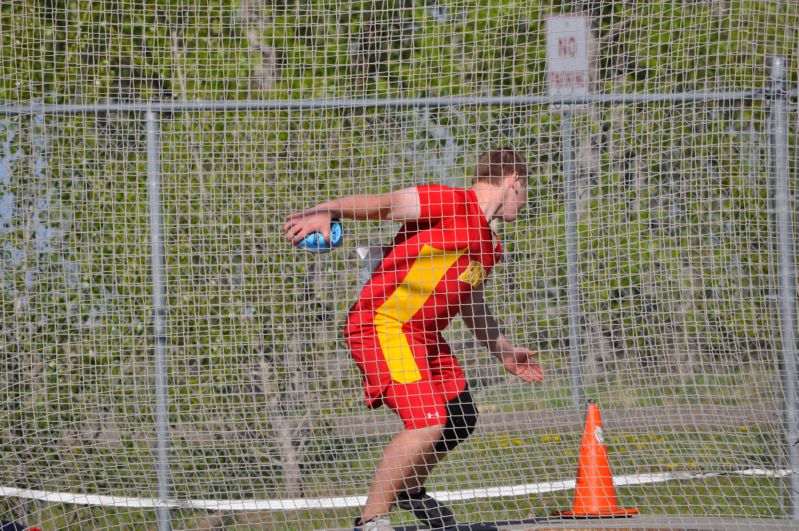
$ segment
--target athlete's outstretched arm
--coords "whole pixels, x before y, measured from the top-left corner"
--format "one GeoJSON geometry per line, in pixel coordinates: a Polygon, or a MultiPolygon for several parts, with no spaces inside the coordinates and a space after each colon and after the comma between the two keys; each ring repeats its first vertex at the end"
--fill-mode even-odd
{"type": "Polygon", "coordinates": [[[315,231],[321,232],[327,242],[329,240],[330,222],[334,219],[377,220],[407,221],[419,218],[421,209],[417,188],[407,188],[388,193],[369,195],[352,195],[324,202],[306,210],[290,214],[287,218],[284,227],[286,238],[295,244],[302,240],[305,236],[315,231]]]}
{"type": "Polygon", "coordinates": [[[541,381],[543,377],[543,368],[534,360],[536,353],[523,347],[516,347],[502,334],[498,323],[491,313],[486,302],[482,289],[477,289],[472,294],[471,302],[461,307],[461,317],[477,338],[489,351],[493,355],[499,359],[507,371],[528,382],[541,381]]]}

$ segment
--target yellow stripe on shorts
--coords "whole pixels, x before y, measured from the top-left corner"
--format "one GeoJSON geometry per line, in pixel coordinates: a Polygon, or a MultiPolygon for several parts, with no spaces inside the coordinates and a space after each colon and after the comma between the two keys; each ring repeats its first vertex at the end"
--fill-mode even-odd
{"type": "Polygon", "coordinates": [[[448,270],[467,250],[448,251],[436,249],[428,245],[424,245],[418,257],[405,277],[392,294],[377,310],[374,321],[379,341],[393,380],[402,383],[410,383],[421,380],[421,374],[402,328],[424,305],[448,270]]]}

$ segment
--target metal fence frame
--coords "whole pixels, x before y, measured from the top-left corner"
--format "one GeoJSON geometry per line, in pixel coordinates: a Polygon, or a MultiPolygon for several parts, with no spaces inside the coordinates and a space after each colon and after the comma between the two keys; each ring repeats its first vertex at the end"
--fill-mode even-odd
{"type": "Polygon", "coordinates": [[[572,390],[574,406],[579,407],[583,401],[580,349],[577,226],[577,192],[572,141],[571,115],[575,106],[593,104],[676,103],[734,101],[761,101],[770,103],[770,168],[774,190],[774,221],[776,226],[779,287],[779,335],[782,347],[781,385],[784,408],[783,429],[789,462],[791,519],[799,521],[799,413],[797,366],[799,326],[797,319],[796,259],[792,223],[793,216],[790,183],[789,130],[789,102],[799,97],[799,90],[788,88],[785,59],[773,56],[770,60],[771,85],[765,90],[720,92],[694,92],[667,94],[599,94],[568,97],[528,96],[336,99],[215,101],[182,102],[178,101],[87,104],[44,104],[0,105],[0,116],[87,114],[99,115],[114,112],[142,113],[146,129],[146,137],[153,313],[156,410],[158,490],[158,524],[161,531],[171,530],[170,509],[174,504],[171,498],[170,449],[168,414],[166,313],[163,232],[161,199],[160,126],[162,114],[197,111],[296,110],[348,108],[496,107],[518,105],[549,105],[562,115],[561,127],[566,204],[567,287],[569,322],[569,349],[572,368],[572,390]]]}

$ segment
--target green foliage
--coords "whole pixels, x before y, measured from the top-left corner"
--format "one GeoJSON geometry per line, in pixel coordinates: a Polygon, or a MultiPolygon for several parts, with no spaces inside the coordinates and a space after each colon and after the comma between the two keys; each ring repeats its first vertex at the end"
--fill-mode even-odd
{"type": "MultiPolygon", "coordinates": [[[[5,74],[0,81],[0,99],[11,101],[89,102],[110,100],[197,99],[441,96],[498,94],[517,95],[544,93],[544,16],[570,10],[569,3],[486,1],[467,6],[457,1],[430,3],[406,1],[356,2],[343,9],[332,9],[326,0],[281,2],[270,5],[205,0],[192,4],[175,0],[154,4],[145,0],[121,3],[111,0],[12,0],[2,5],[0,60],[5,74]]],[[[598,44],[598,88],[610,92],[752,89],[768,84],[765,62],[770,55],[783,55],[794,65],[797,57],[795,28],[799,26],[799,9],[792,3],[750,1],[677,3],[648,1],[604,2],[589,11],[598,44]]],[[[796,82],[796,69],[789,69],[791,81],[796,82]]]]}
{"type": "MultiPolygon", "coordinates": [[[[463,185],[478,152],[493,144],[519,145],[531,162],[530,208],[521,221],[504,229],[506,260],[497,270],[488,294],[511,335],[539,349],[554,377],[534,395],[495,389],[496,373],[454,329],[451,340],[463,350],[473,385],[510,412],[547,405],[568,408],[568,321],[561,115],[546,108],[517,104],[498,108],[363,109],[178,113],[161,116],[161,161],[167,301],[167,336],[174,487],[178,497],[281,498],[294,489],[308,497],[360,493],[380,445],[364,439],[360,455],[336,429],[335,419],[360,411],[359,376],[347,356],[340,329],[347,309],[358,293],[355,245],[390,241],[394,226],[349,223],[345,248],[320,258],[297,252],[284,242],[280,231],[285,214],[344,193],[374,193],[429,181],[463,185]],[[299,486],[289,471],[292,458],[303,475],[299,486]],[[344,471],[340,453],[354,452],[344,471]]],[[[637,105],[579,110],[573,116],[578,158],[580,307],[587,388],[621,408],[668,403],[723,404],[772,400],[776,393],[761,368],[772,365],[776,348],[774,241],[770,210],[766,109],[762,102],[637,105]],[[724,388],[747,389],[743,397],[724,388]]],[[[1,475],[20,485],[106,494],[155,495],[152,293],[146,145],[142,117],[131,112],[96,115],[21,117],[0,121],[0,238],[2,265],[0,383],[7,400],[0,416],[1,475]]],[[[500,0],[421,2],[391,0],[332,4],[328,0],[257,2],[211,1],[13,0],[0,4],[0,99],[3,103],[468,96],[545,94],[544,17],[571,10],[570,2],[500,0]]],[[[799,15],[795,2],[683,2],[638,0],[626,2],[588,2],[599,55],[596,91],[615,93],[755,89],[768,86],[767,56],[778,54],[797,64],[799,15]]],[[[520,434],[517,438],[479,437],[444,478],[453,489],[485,484],[485,465],[505,481],[561,480],[566,447],[553,449],[520,434]]],[[[720,504],[739,515],[735,487],[753,488],[757,516],[780,515],[773,482],[738,479],[665,491],[666,501],[645,486],[630,493],[653,513],[670,504],[720,504]]],[[[734,447],[694,434],[691,442],[657,443],[665,462],[647,461],[646,450],[630,445],[643,469],[676,468],[690,448],[703,456],[698,465],[751,463],[779,453],[773,443],[742,436],[734,447]]],[[[152,512],[79,509],[77,517],[90,522],[154,522],[152,512]]],[[[532,499],[510,509],[487,501],[463,506],[512,520],[555,501],[532,499]]],[[[289,527],[298,517],[274,512],[274,527],[289,527]]],[[[62,527],[57,507],[50,519],[62,527]]]]}
{"type": "Polygon", "coordinates": [[[145,0],[121,3],[113,0],[13,0],[0,7],[3,40],[1,61],[5,75],[0,82],[0,99],[11,101],[79,102],[182,99],[184,95],[234,99],[246,94],[246,74],[252,67],[240,27],[236,23],[236,6],[227,2],[208,2],[204,5],[192,5],[176,0],[154,4],[145,0]]]}

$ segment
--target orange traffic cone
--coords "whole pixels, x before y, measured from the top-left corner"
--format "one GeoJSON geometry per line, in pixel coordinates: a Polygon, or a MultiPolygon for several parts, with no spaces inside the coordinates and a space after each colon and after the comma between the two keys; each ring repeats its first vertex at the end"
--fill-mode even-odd
{"type": "Polygon", "coordinates": [[[586,420],[579,459],[574,500],[572,510],[554,513],[558,516],[573,518],[625,517],[639,513],[637,509],[629,509],[621,508],[616,505],[616,496],[606,448],[602,432],[602,423],[598,406],[593,400],[589,400],[587,406],[586,420]]]}

